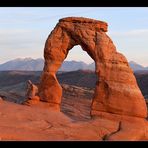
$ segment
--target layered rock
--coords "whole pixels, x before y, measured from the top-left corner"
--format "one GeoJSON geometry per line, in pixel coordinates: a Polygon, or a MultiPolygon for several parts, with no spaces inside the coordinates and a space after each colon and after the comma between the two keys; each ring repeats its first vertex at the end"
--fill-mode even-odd
{"type": "Polygon", "coordinates": [[[83,99],[83,98],[91,100],[93,96],[94,92],[94,90],[92,89],[80,87],[72,85],[62,84],[61,87],[62,85],[63,93],[63,97],[68,98],[72,98],[73,97],[74,98],[83,99]]]}
{"type": "Polygon", "coordinates": [[[89,88],[84,87],[80,87],[72,85],[63,84],[61,85],[63,90],[63,91],[61,107],[61,112],[65,113],[67,115],[71,118],[77,120],[86,120],[91,118],[90,113],[92,99],[94,92],[94,90],[89,88]]]}
{"type": "Polygon", "coordinates": [[[59,22],[49,36],[46,42],[44,52],[45,63],[43,71],[39,88],[39,95],[41,100],[48,102],[53,109],[60,110],[60,106],[62,93],[62,89],[56,77],[56,73],[59,68],[64,60],[67,56],[70,49],[71,49],[76,45],[80,45],[84,51],[86,51],[91,58],[95,61],[96,70],[96,74],[99,78],[96,83],[96,87],[91,108],[91,116],[99,115],[105,112],[115,114],[133,116],[145,118],[147,115],[146,103],[145,102],[141,92],[137,85],[137,83],[132,71],[128,64],[127,60],[122,54],[117,52],[115,46],[112,41],[109,37],[105,32],[107,32],[107,23],[91,19],[78,17],[67,17],[69,18],[60,19],[59,22]]]}

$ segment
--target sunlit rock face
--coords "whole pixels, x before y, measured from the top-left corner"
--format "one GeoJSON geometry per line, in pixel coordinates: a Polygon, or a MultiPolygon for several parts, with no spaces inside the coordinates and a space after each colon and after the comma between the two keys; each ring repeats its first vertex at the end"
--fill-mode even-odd
{"type": "Polygon", "coordinates": [[[96,20],[86,18],[78,17],[69,17],[67,18],[60,19],[58,23],[52,32],[51,32],[46,41],[44,51],[44,56],[45,60],[44,67],[39,87],[39,95],[41,100],[49,103],[49,107],[54,110],[60,111],[60,107],[62,95],[62,89],[56,77],[56,73],[67,56],[69,51],[76,45],[80,45],[84,51],[86,51],[91,58],[95,61],[95,67],[96,74],[99,78],[96,83],[95,91],[91,107],[91,115],[93,116],[97,115],[99,116],[105,113],[111,113],[120,115],[124,115],[140,117],[145,118],[147,115],[146,103],[145,102],[141,92],[137,85],[137,83],[132,71],[128,64],[127,60],[122,54],[117,52],[116,48],[109,36],[106,34],[108,25],[104,22],[96,20]]]}

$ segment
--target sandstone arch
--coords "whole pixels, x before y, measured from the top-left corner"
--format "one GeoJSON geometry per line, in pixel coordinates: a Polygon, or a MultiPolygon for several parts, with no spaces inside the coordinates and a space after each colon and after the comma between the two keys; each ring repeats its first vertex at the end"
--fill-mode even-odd
{"type": "Polygon", "coordinates": [[[57,71],[66,57],[69,51],[72,47],[76,45],[80,45],[89,55],[95,62],[96,68],[96,75],[100,77],[97,83],[96,81],[96,86],[92,104],[91,109],[91,115],[99,115],[105,112],[114,114],[125,115],[140,117],[145,118],[147,115],[147,111],[146,104],[140,90],[137,85],[136,80],[131,69],[130,68],[126,59],[122,54],[117,52],[115,47],[112,41],[105,32],[107,32],[107,23],[91,19],[78,17],[69,17],[58,20],[59,22],[49,36],[46,42],[44,52],[45,63],[44,67],[39,88],[39,95],[41,100],[49,103],[49,107],[60,111],[60,106],[62,93],[62,89],[55,75],[57,71]]]}

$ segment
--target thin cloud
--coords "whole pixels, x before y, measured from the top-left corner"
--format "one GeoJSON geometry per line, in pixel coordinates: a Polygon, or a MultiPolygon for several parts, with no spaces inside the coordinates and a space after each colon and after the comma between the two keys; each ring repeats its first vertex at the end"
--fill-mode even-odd
{"type": "Polygon", "coordinates": [[[118,51],[124,54],[129,61],[132,60],[136,62],[145,66],[148,66],[147,60],[148,50],[148,29],[136,29],[134,30],[127,31],[109,32],[108,34],[112,39],[114,43],[117,48],[118,51]]]}
{"type": "Polygon", "coordinates": [[[45,41],[47,37],[48,31],[43,31],[42,29],[43,33],[41,33],[41,30],[33,29],[0,29],[0,59],[1,59],[0,63],[7,61],[11,59],[19,58],[24,57],[31,57],[36,58],[41,57],[43,56],[43,52],[45,41]],[[47,32],[47,34],[45,33],[43,32],[47,32]]]}
{"type": "Polygon", "coordinates": [[[147,35],[148,37],[148,29],[136,29],[138,30],[124,31],[125,32],[121,31],[116,31],[110,32],[107,34],[114,36],[133,36],[137,35],[135,36],[142,35],[147,35]]]}

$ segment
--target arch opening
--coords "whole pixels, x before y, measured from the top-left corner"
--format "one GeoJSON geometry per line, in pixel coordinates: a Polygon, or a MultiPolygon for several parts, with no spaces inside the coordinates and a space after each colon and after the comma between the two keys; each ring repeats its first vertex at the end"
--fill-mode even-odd
{"type": "Polygon", "coordinates": [[[90,119],[91,118],[90,114],[91,110],[92,99],[93,99],[95,87],[97,79],[97,77],[95,73],[95,63],[93,59],[89,56],[87,52],[82,49],[80,45],[77,45],[72,48],[69,51],[62,65],[59,69],[58,73],[56,75],[59,82],[62,88],[62,96],[60,110],[70,117],[70,118],[80,120],[90,119]]]}

